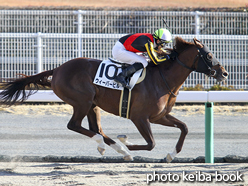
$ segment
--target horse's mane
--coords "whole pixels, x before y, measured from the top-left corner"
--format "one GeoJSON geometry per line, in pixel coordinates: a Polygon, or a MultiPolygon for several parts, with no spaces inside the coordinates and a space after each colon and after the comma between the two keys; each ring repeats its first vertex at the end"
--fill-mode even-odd
{"type": "Polygon", "coordinates": [[[174,50],[178,53],[180,53],[188,47],[191,46],[196,45],[192,42],[188,42],[183,39],[180,37],[176,37],[175,40],[174,50]]]}
{"type": "MultiPolygon", "coordinates": [[[[185,50],[187,48],[191,46],[195,46],[196,45],[192,42],[188,42],[183,39],[184,38],[179,37],[175,37],[174,42],[175,42],[175,46],[174,44],[173,49],[169,48],[165,49],[171,52],[176,51],[178,54],[185,50]]],[[[175,64],[174,61],[175,60],[169,60],[162,64],[165,66],[163,68],[169,69],[175,64]]],[[[155,63],[153,63],[152,62],[147,64],[151,67],[157,66],[153,64],[155,63]]]]}

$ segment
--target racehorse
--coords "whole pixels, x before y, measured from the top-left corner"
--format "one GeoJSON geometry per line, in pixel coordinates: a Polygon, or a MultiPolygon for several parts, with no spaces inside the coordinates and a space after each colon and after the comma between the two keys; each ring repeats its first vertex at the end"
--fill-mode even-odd
{"type": "MultiPolygon", "coordinates": [[[[187,42],[180,37],[176,37],[174,46],[172,52],[177,52],[177,57],[154,67],[148,66],[146,70],[147,72],[144,81],[138,84],[133,88],[130,106],[129,118],[135,125],[147,144],[143,145],[134,144],[128,141],[126,136],[122,135],[118,137],[126,146],[130,150],[151,150],[155,147],[155,142],[151,128],[150,123],[179,128],[181,133],[175,148],[173,152],[168,154],[166,158],[169,163],[181,150],[188,131],[187,125],[169,114],[176,100],[176,97],[181,86],[192,71],[203,73],[214,78],[218,81],[222,81],[226,79],[228,75],[227,71],[220,64],[207,47],[203,45],[200,41],[194,38],[192,42],[187,42]]],[[[40,85],[51,87],[55,94],[66,103],[70,104],[73,108],[73,114],[67,126],[71,130],[90,137],[98,143],[98,151],[103,155],[105,151],[105,144],[107,144],[119,153],[123,155],[124,160],[132,160],[130,153],[117,143],[104,134],[100,121],[100,108],[115,115],[119,115],[119,100],[121,91],[110,89],[93,84],[93,80],[101,60],[86,58],[77,58],[69,61],[54,69],[30,76],[25,76],[14,81],[6,83],[4,89],[0,94],[1,99],[3,104],[12,105],[19,101],[24,101],[33,93],[34,89],[38,90],[40,85]],[[83,128],[80,123],[86,115],[88,117],[89,129],[83,128]],[[52,76],[52,80],[48,77],[52,76]]]]}

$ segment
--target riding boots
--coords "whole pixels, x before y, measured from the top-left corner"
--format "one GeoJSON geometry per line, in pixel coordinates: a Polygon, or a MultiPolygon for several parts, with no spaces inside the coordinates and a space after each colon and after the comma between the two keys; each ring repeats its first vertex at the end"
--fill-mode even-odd
{"type": "Polygon", "coordinates": [[[134,63],[134,64],[129,66],[122,71],[119,75],[114,78],[114,80],[118,83],[122,84],[122,86],[127,88],[129,89],[131,88],[129,84],[128,78],[132,75],[137,71],[143,68],[143,67],[142,63],[134,63]]]}

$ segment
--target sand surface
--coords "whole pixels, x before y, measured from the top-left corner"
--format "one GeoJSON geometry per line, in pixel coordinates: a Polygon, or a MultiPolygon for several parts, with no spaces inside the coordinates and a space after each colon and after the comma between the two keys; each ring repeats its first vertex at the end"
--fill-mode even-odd
{"type": "MultiPolygon", "coordinates": [[[[62,105],[58,104],[38,105],[31,105],[27,104],[25,105],[18,105],[10,107],[0,107],[0,112],[2,112],[21,115],[72,115],[73,111],[72,107],[70,105],[66,104],[62,104],[62,105]]],[[[217,106],[215,104],[214,109],[214,114],[219,115],[223,115],[238,116],[236,115],[248,116],[248,105],[238,106],[240,105],[233,105],[231,106],[227,105],[217,106]]],[[[205,108],[204,104],[200,104],[202,105],[182,106],[174,106],[172,112],[171,111],[172,116],[176,112],[180,112],[183,116],[194,115],[204,114],[205,112],[205,108]]],[[[102,115],[108,115],[110,114],[103,111],[102,110],[102,115]]]]}
{"type": "Polygon", "coordinates": [[[11,163],[0,163],[0,186],[29,186],[33,185],[37,186],[40,185],[44,186],[57,185],[76,185],[99,186],[112,186],[119,185],[124,186],[138,185],[136,186],[147,185],[166,185],[238,185],[243,186],[248,185],[247,178],[248,180],[248,164],[173,164],[139,163],[26,163],[15,162],[11,163]],[[155,177],[160,181],[154,181],[155,177]],[[192,175],[190,179],[189,175],[192,175]]]}
{"type": "MultiPolygon", "coordinates": [[[[206,164],[194,163],[190,164],[164,163],[84,163],[22,162],[0,162],[0,186],[31,186],[44,185],[48,186],[53,185],[83,185],[98,186],[121,185],[125,186],[138,185],[147,185],[147,181],[152,180],[155,173],[161,182],[151,181],[150,185],[231,185],[248,185],[248,163],[224,163],[206,164]],[[206,177],[210,175],[211,181],[202,182],[189,180],[183,177],[183,172],[186,174],[193,174],[197,175],[202,174],[206,177]],[[225,182],[216,182],[216,174],[219,174],[233,177],[242,174],[242,181],[236,182],[229,181],[225,182]],[[170,181],[163,183],[167,174],[172,174],[175,178],[179,177],[180,181],[176,182],[170,181]]],[[[57,155],[74,155],[99,156],[97,151],[95,142],[85,137],[70,131],[65,127],[72,113],[72,108],[68,105],[56,105],[22,105],[5,108],[0,109],[1,122],[0,127],[1,147],[0,154],[13,155],[39,155],[43,156],[52,154],[57,155]]],[[[234,154],[248,156],[247,151],[247,132],[246,128],[242,128],[247,122],[248,106],[214,106],[214,111],[216,119],[215,140],[216,155],[224,156],[230,154],[234,154]],[[219,121],[222,121],[221,126],[219,121]]],[[[175,106],[171,113],[187,123],[189,127],[189,135],[185,143],[183,150],[178,157],[191,157],[204,155],[204,105],[195,105],[191,106],[175,106]]],[[[152,151],[139,154],[144,152],[132,152],[133,156],[141,156],[155,158],[163,158],[168,151],[173,148],[178,137],[178,132],[168,127],[162,128],[156,125],[153,129],[157,146],[152,151]]],[[[144,143],[142,138],[137,131],[133,131],[134,126],[125,120],[102,111],[102,121],[105,133],[115,137],[117,134],[115,126],[117,123],[122,132],[126,132],[133,142],[144,143]]],[[[106,156],[113,156],[120,155],[108,147],[106,151],[106,156]]]]}

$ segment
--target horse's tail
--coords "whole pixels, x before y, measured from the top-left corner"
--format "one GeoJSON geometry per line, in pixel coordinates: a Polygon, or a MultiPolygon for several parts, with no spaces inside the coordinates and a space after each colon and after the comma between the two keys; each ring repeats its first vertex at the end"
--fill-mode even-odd
{"type": "Polygon", "coordinates": [[[25,77],[16,80],[12,82],[5,83],[3,88],[5,89],[0,93],[0,99],[2,104],[8,105],[10,106],[14,104],[18,101],[22,102],[26,100],[29,96],[35,93],[39,90],[40,86],[45,87],[51,87],[51,83],[48,78],[50,76],[53,74],[53,70],[49,70],[35,75],[29,76],[22,74],[21,75],[25,77]]]}

